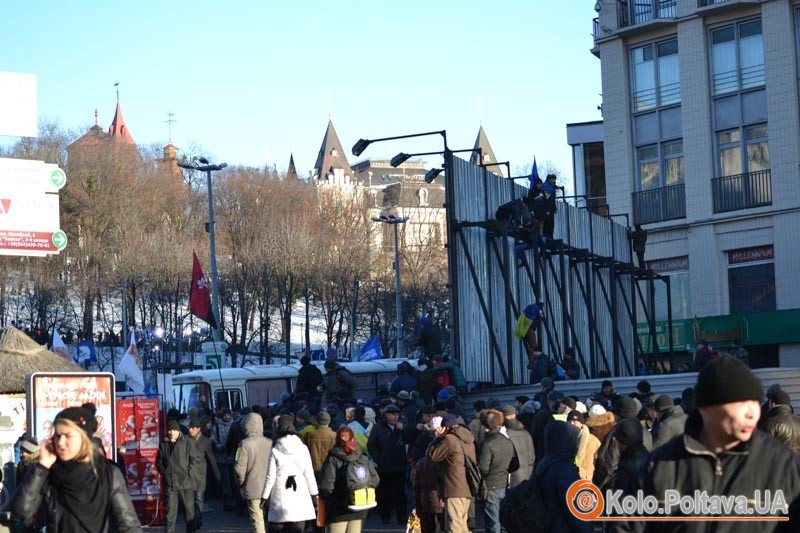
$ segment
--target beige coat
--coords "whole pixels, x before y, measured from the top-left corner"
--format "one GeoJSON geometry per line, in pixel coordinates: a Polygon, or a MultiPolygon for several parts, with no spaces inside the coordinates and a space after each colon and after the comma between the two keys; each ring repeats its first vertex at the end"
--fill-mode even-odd
{"type": "Polygon", "coordinates": [[[590,433],[588,428],[585,424],[581,429],[580,439],[577,457],[580,478],[591,480],[594,473],[594,465],[598,450],[601,444],[597,437],[590,433]]]}
{"type": "Polygon", "coordinates": [[[272,444],[271,440],[263,436],[263,422],[260,414],[252,413],[245,416],[242,425],[246,438],[241,441],[236,453],[234,468],[237,482],[243,499],[248,500],[260,499],[265,485],[267,469],[269,461],[272,444]]]}

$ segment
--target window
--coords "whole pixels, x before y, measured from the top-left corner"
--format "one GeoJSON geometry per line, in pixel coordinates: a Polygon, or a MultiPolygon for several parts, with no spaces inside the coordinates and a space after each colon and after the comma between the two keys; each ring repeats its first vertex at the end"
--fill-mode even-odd
{"type": "Polygon", "coordinates": [[[355,385],[354,396],[367,402],[373,399],[376,394],[375,380],[373,374],[363,374],[361,375],[355,375],[355,385]]]}
{"type": "Polygon", "coordinates": [[[193,407],[208,407],[208,399],[210,396],[210,386],[206,383],[199,383],[195,384],[184,384],[173,386],[173,398],[177,409],[182,412],[186,412],[193,407]]]}
{"type": "Polygon", "coordinates": [[[712,55],[712,73],[713,93],[717,95],[760,87],[765,85],[764,55],[761,19],[743,22],[716,29],[711,31],[712,55]]]}
{"type": "Polygon", "coordinates": [[[234,411],[241,410],[242,406],[242,398],[241,391],[237,389],[216,390],[215,397],[215,406],[217,410],[224,408],[228,408],[234,411]]]}
{"type": "Polygon", "coordinates": [[[746,313],[768,311],[774,311],[776,307],[774,266],[774,253],[772,245],[729,251],[728,255],[729,313],[746,313]]]}
{"type": "Polygon", "coordinates": [[[650,44],[636,48],[631,51],[633,67],[633,105],[635,113],[651,110],[656,108],[680,103],[680,79],[677,38],[665,42],[650,44]]]}
{"type": "Polygon", "coordinates": [[[262,380],[248,380],[246,383],[247,401],[248,405],[259,405],[264,406],[270,403],[279,402],[281,394],[288,392],[288,385],[286,379],[272,379],[268,380],[264,379],[262,380]]]}
{"type": "MultiPolygon", "coordinates": [[[[647,261],[647,268],[659,274],[668,275],[670,279],[672,316],[673,321],[691,318],[691,294],[688,256],[677,257],[647,261]]],[[[654,282],[655,293],[654,297],[655,303],[655,318],[656,322],[668,320],[666,283],[658,281],[654,282]]],[[[640,309],[639,322],[646,322],[646,316],[640,309]]],[[[641,284],[643,295],[647,296],[646,284],[641,284]]]]}
{"type": "Polygon", "coordinates": [[[717,132],[719,176],[731,176],[770,169],[769,160],[768,137],[767,124],[758,124],[750,126],[717,132]]]}
{"type": "Polygon", "coordinates": [[[650,145],[637,148],[637,157],[640,183],[640,187],[642,191],[680,184],[684,182],[685,174],[682,139],[678,139],[650,145]]]}

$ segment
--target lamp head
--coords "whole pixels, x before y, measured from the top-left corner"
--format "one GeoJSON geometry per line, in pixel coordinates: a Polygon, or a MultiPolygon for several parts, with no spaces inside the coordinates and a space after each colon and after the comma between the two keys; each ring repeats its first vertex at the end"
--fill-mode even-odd
{"type": "Polygon", "coordinates": [[[361,155],[366,148],[371,144],[371,141],[364,139],[360,139],[352,146],[352,154],[357,157],[361,155]]]}
{"type": "Polygon", "coordinates": [[[186,162],[179,162],[177,163],[178,167],[189,170],[193,170],[197,168],[193,165],[186,162]]]}
{"type": "Polygon", "coordinates": [[[412,155],[406,153],[400,152],[390,160],[390,165],[395,168],[407,161],[412,155]]]}
{"type": "Polygon", "coordinates": [[[429,184],[433,182],[443,171],[445,169],[439,168],[434,168],[427,171],[424,177],[424,181],[429,184]]]}
{"type": "Polygon", "coordinates": [[[198,158],[198,161],[202,164],[207,165],[209,164],[209,160],[206,157],[202,156],[198,158]]]}

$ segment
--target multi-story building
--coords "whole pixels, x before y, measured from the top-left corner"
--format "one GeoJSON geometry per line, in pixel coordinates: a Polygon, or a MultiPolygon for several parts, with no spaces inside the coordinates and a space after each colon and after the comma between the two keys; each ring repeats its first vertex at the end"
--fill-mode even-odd
{"type": "MultiPolygon", "coordinates": [[[[369,159],[350,165],[345,151],[331,121],[329,121],[311,177],[321,190],[335,193],[348,193],[364,199],[369,217],[377,217],[383,212],[409,218],[402,231],[403,246],[412,248],[443,247],[446,237],[446,220],[444,186],[442,177],[428,184],[424,179],[429,167],[424,161],[409,160],[393,168],[389,160],[369,159]]],[[[480,127],[475,143],[475,148],[481,148],[482,159],[478,159],[476,151],[472,157],[472,163],[494,164],[497,160],[482,126],[480,127]]],[[[381,231],[374,233],[375,245],[389,248],[393,246],[393,228],[387,225],[381,231]]],[[[495,173],[502,173],[502,169],[494,165],[489,168],[495,173]]]]}
{"type": "MultiPolygon", "coordinates": [[[[602,92],[603,191],[610,213],[629,213],[632,224],[640,224],[649,232],[645,259],[649,268],[672,276],[673,340],[686,349],[702,336],[723,352],[734,337],[741,337],[756,366],[800,366],[800,112],[798,82],[800,55],[800,2],[789,0],[597,0],[593,52],[601,60],[602,92]]],[[[572,125],[577,171],[587,193],[594,178],[601,179],[597,167],[582,159],[585,147],[597,138],[580,139],[579,125],[572,125]]],[[[662,293],[656,319],[665,320],[666,306],[662,293]]]]}

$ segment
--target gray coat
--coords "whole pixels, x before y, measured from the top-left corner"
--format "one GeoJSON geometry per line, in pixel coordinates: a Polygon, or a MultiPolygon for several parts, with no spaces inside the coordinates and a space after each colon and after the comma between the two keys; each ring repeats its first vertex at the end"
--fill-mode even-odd
{"type": "Polygon", "coordinates": [[[212,474],[215,480],[219,483],[221,480],[221,476],[213,450],[213,444],[211,440],[200,433],[196,438],[191,437],[187,437],[195,446],[201,459],[198,465],[197,472],[195,476],[196,490],[205,490],[207,477],[207,466],[210,465],[212,474]]]}
{"type": "Polygon", "coordinates": [[[653,427],[651,431],[653,443],[653,450],[658,448],[678,435],[683,434],[687,416],[684,412],[681,406],[675,406],[667,409],[663,415],[653,427]]]}
{"type": "Polygon", "coordinates": [[[271,440],[263,436],[263,422],[260,414],[252,413],[245,416],[242,422],[242,426],[246,436],[241,442],[237,450],[234,468],[238,485],[243,498],[247,500],[260,499],[264,489],[272,444],[271,440]]]}
{"type": "Polygon", "coordinates": [[[533,471],[535,460],[535,452],[532,437],[520,421],[514,419],[505,421],[506,432],[513,445],[518,457],[519,464],[519,468],[511,474],[509,486],[513,487],[530,478],[533,471]]]}

